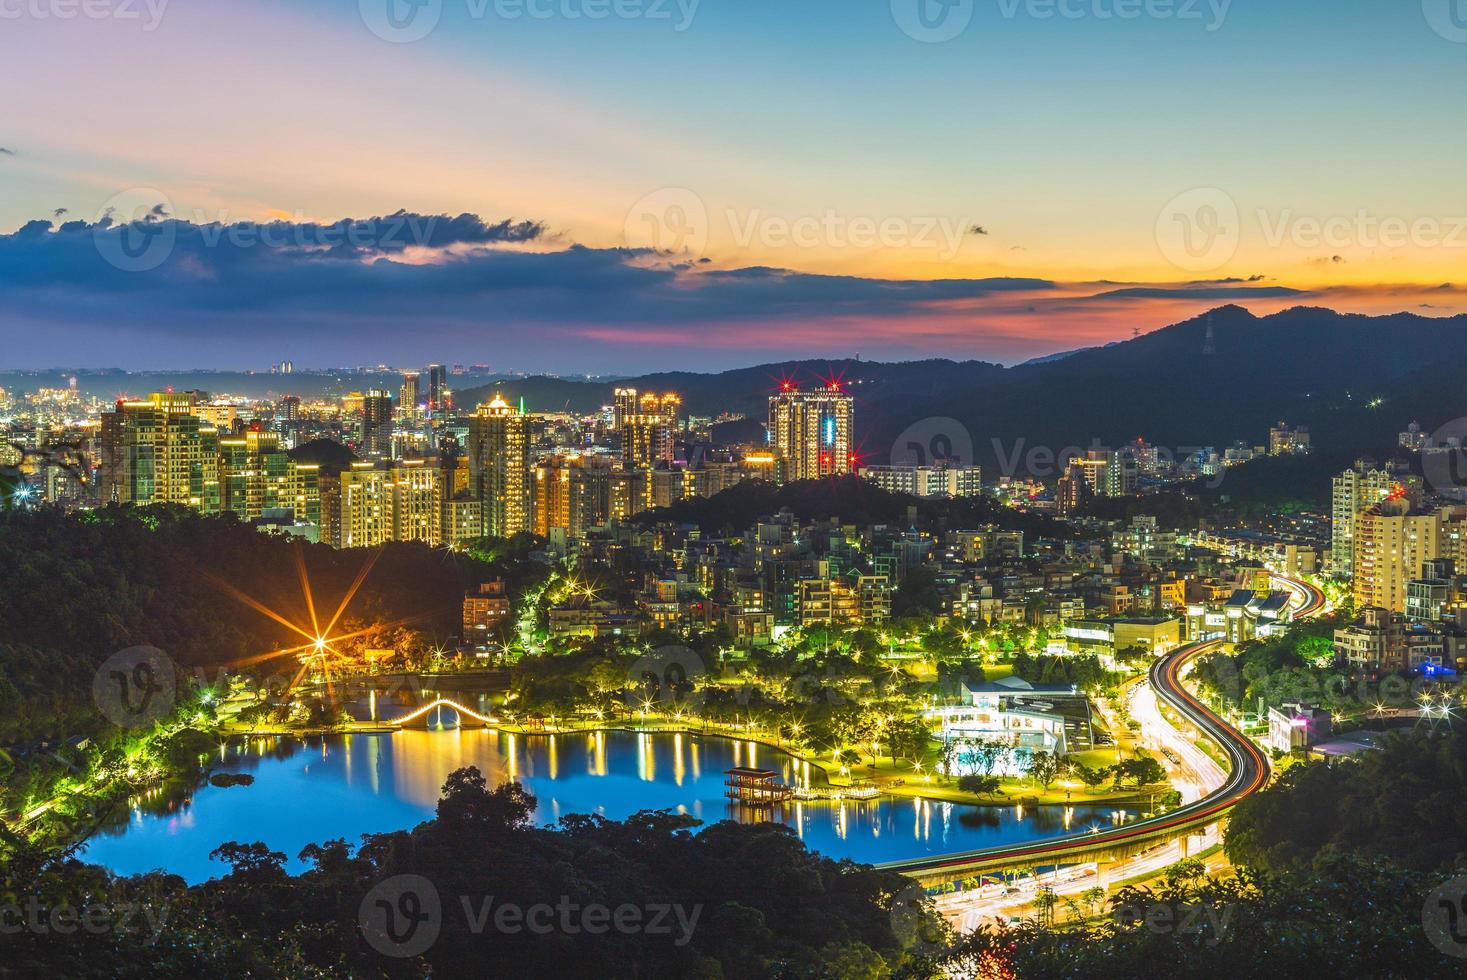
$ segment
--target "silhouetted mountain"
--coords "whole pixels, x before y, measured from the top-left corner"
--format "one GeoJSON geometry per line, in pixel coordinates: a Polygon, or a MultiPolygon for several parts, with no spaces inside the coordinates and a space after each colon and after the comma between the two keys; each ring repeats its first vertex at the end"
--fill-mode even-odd
{"type": "MultiPolygon", "coordinates": [[[[969,431],[977,461],[993,470],[1024,469],[1026,453],[1037,446],[1055,454],[1069,447],[1118,446],[1139,436],[1174,450],[1207,445],[1223,448],[1237,439],[1264,445],[1269,427],[1280,421],[1310,426],[1317,446],[1346,453],[1395,443],[1395,435],[1414,419],[1429,429],[1467,413],[1467,387],[1460,382],[1467,364],[1467,316],[1428,318],[1408,313],[1371,317],[1302,306],[1261,318],[1238,306],[1223,306],[1212,312],[1126,341],[1006,368],[978,361],[929,360],[894,364],[851,360],[784,362],[713,374],[663,373],[603,385],[544,378],[507,381],[501,390],[526,397],[532,409],[590,411],[609,402],[616,385],[682,392],[687,412],[703,416],[732,410],[763,419],[769,393],[787,378],[809,385],[838,376],[857,399],[857,433],[863,459],[887,462],[894,442],[910,425],[928,419],[955,418],[969,431]],[[1209,322],[1213,331],[1212,354],[1205,354],[1209,322]]],[[[467,407],[495,390],[484,388],[460,393],[459,404],[467,407]]]]}
{"type": "Polygon", "coordinates": [[[517,379],[455,393],[457,404],[466,409],[501,390],[517,397],[524,395],[530,408],[537,411],[569,410],[587,413],[611,402],[614,388],[629,387],[644,391],[674,391],[682,394],[686,413],[712,417],[724,412],[737,412],[761,419],[767,415],[767,397],[784,380],[793,380],[808,388],[839,377],[858,401],[888,413],[928,386],[952,387],[985,378],[999,378],[1006,372],[1002,366],[980,361],[957,362],[943,359],[888,363],[839,359],[791,361],[761,365],[713,374],[666,372],[625,379],[614,383],[594,384],[550,378],[517,379]]]}

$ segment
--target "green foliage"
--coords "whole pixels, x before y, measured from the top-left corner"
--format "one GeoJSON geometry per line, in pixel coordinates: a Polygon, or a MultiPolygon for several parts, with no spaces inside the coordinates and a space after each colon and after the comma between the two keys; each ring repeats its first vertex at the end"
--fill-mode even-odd
{"type": "MultiPolygon", "coordinates": [[[[1420,925],[1424,899],[1441,879],[1384,865],[1337,862],[1320,873],[1279,875],[1245,870],[1236,875],[1206,878],[1194,861],[1171,868],[1161,881],[1144,887],[1125,886],[1112,896],[1108,916],[1084,925],[1062,924],[1056,929],[1032,922],[1013,927],[984,926],[954,943],[950,949],[898,971],[905,979],[962,976],[1079,977],[1115,980],[1162,976],[1178,978],[1344,976],[1410,978],[1460,975],[1460,964],[1434,949],[1420,925]]],[[[1094,888],[1079,897],[1093,919],[1104,897],[1094,888]]]]}
{"type": "MultiPolygon", "coordinates": [[[[0,599],[0,744],[45,736],[60,737],[98,732],[102,721],[90,705],[91,678],[102,660],[119,650],[143,644],[164,650],[187,676],[214,677],[223,665],[300,643],[300,636],[245,604],[233,593],[242,592],[297,623],[311,623],[295,570],[295,549],[300,547],[321,615],[328,617],[371,556],[367,551],[341,551],[260,533],[230,517],[206,518],[182,507],[160,506],[140,509],[115,506],[73,517],[51,510],[0,514],[0,550],[7,558],[0,599]]],[[[459,634],[464,589],[492,577],[505,577],[514,596],[545,573],[539,566],[520,561],[497,564],[416,544],[392,544],[385,547],[337,628],[341,632],[385,622],[403,623],[424,636],[444,640],[459,634]]]]}
{"type": "Polygon", "coordinates": [[[992,796],[997,794],[1001,785],[1001,779],[997,776],[973,774],[960,776],[957,782],[957,788],[963,792],[984,796],[992,796]]]}
{"type": "Polygon", "coordinates": [[[908,960],[907,947],[916,933],[941,936],[941,924],[926,903],[911,903],[908,878],[814,855],[784,825],[719,823],[695,833],[699,821],[667,812],[643,812],[619,822],[583,815],[565,817],[558,830],[528,825],[536,801],[514,782],[491,789],[476,769],[450,775],[436,817],[410,831],[366,836],[357,849],[340,840],[309,845],[300,856],[312,866],[297,876],[284,870],[285,855],[257,843],[228,842],[214,853],[232,869],[214,881],[190,888],[174,877],[112,879],[99,869],[72,864],[46,866],[31,855],[4,868],[0,896],[38,894],[44,910],[104,890],[125,898],[152,896],[168,905],[160,937],[22,932],[7,936],[2,972],[23,976],[110,977],[203,976],[313,977],[550,976],[724,977],[813,976],[884,977],[908,960]],[[377,885],[406,874],[426,878],[441,898],[442,926],[435,942],[419,957],[399,960],[373,951],[358,924],[360,911],[377,885]],[[554,929],[549,934],[473,926],[487,903],[524,909],[546,904],[557,923],[560,908],[636,906],[650,919],[657,907],[675,907],[666,931],[554,929]]]}
{"type": "Polygon", "coordinates": [[[1467,816],[1461,802],[1467,798],[1467,739],[1455,734],[1417,733],[1388,738],[1380,750],[1365,753],[1357,763],[1296,765],[1286,770],[1273,786],[1243,801],[1232,814],[1225,844],[1226,853],[1236,863],[1272,870],[1306,870],[1343,853],[1368,859],[1385,858],[1411,870],[1430,871],[1447,868],[1467,853],[1467,816]]]}

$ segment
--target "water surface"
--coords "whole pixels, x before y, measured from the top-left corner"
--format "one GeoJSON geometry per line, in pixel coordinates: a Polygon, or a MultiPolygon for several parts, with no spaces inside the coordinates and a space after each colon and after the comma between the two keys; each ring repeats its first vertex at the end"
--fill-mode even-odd
{"type": "MultiPolygon", "coordinates": [[[[537,823],[551,823],[570,813],[597,813],[616,820],[647,809],[668,809],[706,821],[776,819],[792,826],[808,846],[827,855],[870,863],[916,858],[1067,834],[1064,807],[977,807],[907,799],[794,803],[771,810],[748,811],[725,799],[724,772],[735,765],[777,770],[786,782],[822,780],[818,770],[768,746],[708,736],[622,732],[530,737],[479,729],[447,729],[301,739],[271,737],[224,749],[222,771],[253,774],[254,785],[225,788],[202,786],[185,801],[137,804],[124,825],[95,837],[81,857],[127,875],[162,868],[195,883],[228,871],[207,855],[223,841],[262,842],[287,855],[292,871],[305,867],[296,857],[305,845],[340,837],[355,845],[363,834],[408,829],[432,817],[445,778],[455,769],[476,765],[492,785],[517,778],[538,798],[537,823]]],[[[1068,820],[1072,830],[1111,825],[1111,808],[1076,807],[1068,820]]]]}

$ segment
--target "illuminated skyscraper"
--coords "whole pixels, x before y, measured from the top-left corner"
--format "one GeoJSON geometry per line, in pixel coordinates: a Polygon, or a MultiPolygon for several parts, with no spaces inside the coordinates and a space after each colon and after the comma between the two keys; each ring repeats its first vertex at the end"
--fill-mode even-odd
{"type": "Polygon", "coordinates": [[[406,413],[416,412],[420,404],[420,393],[419,388],[420,372],[414,371],[405,371],[403,375],[399,396],[399,404],[400,410],[406,413]]]}
{"type": "Polygon", "coordinates": [[[801,391],[787,381],[779,392],[769,397],[768,437],[771,444],[779,449],[786,462],[789,480],[800,480],[853,473],[857,462],[853,448],[853,398],[841,390],[840,382],[832,382],[824,388],[811,391],[801,391]]]}
{"type": "Polygon", "coordinates": [[[387,391],[374,389],[367,392],[363,399],[361,435],[359,445],[362,455],[372,458],[390,458],[392,450],[393,416],[393,405],[391,397],[387,391]]]}
{"type": "Polygon", "coordinates": [[[428,366],[427,408],[430,416],[440,418],[446,413],[449,395],[446,368],[442,365],[433,364],[428,366]]]}
{"type": "Polygon", "coordinates": [[[480,501],[485,535],[507,537],[530,529],[529,430],[526,418],[497,393],[490,402],[480,406],[470,421],[468,441],[471,486],[474,494],[480,501]]]}
{"type": "Polygon", "coordinates": [[[195,415],[195,395],[168,392],[152,394],[147,401],[118,401],[115,411],[101,416],[101,463],[100,486],[102,502],[139,504],[174,503],[188,506],[205,513],[217,513],[220,505],[218,474],[218,429],[195,415]]]}
{"type": "Polygon", "coordinates": [[[623,460],[629,468],[645,469],[673,462],[682,399],[675,394],[638,393],[637,389],[621,388],[614,392],[614,425],[620,437],[623,460]]]}

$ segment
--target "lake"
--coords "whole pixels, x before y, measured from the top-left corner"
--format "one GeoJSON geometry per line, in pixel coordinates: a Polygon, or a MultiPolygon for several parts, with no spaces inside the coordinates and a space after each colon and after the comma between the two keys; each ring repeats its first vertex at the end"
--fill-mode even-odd
{"type": "MultiPolygon", "coordinates": [[[[432,817],[443,781],[455,769],[476,765],[492,785],[517,778],[538,798],[537,823],[552,823],[568,813],[597,813],[616,820],[647,809],[668,809],[706,821],[771,819],[770,810],[748,811],[725,799],[724,772],[733,766],[752,766],[779,771],[786,782],[821,781],[820,771],[768,746],[710,736],[620,731],[549,736],[517,736],[492,730],[450,728],[308,739],[271,737],[221,748],[221,771],[253,775],[253,785],[225,788],[203,785],[184,800],[137,801],[125,823],[93,838],[80,857],[126,875],[162,868],[195,883],[226,872],[228,867],[207,857],[222,841],[262,842],[287,855],[292,871],[306,866],[296,858],[305,845],[340,837],[355,845],[362,834],[408,829],[432,817]]],[[[1110,826],[1113,808],[1076,806],[1066,820],[1065,807],[979,807],[887,797],[879,800],[794,802],[774,809],[771,817],[790,825],[812,850],[865,863],[901,860],[1059,836],[1091,826],[1110,826]]]]}

